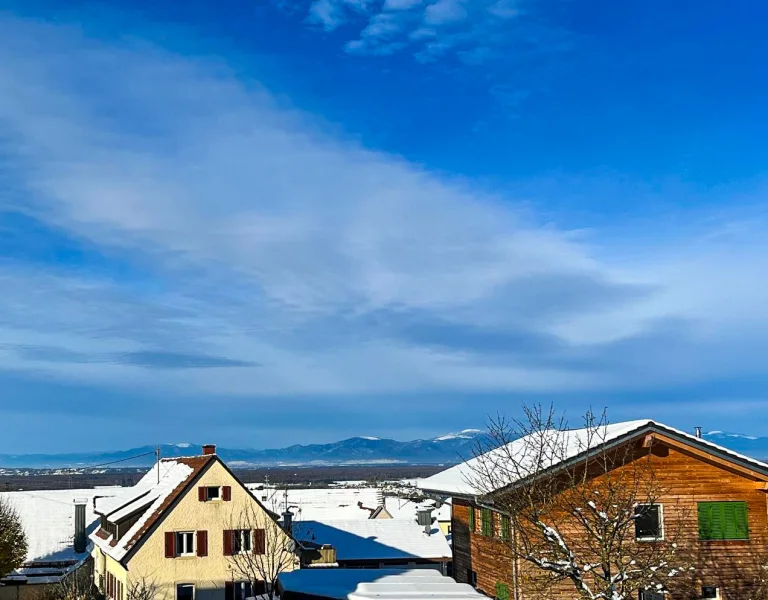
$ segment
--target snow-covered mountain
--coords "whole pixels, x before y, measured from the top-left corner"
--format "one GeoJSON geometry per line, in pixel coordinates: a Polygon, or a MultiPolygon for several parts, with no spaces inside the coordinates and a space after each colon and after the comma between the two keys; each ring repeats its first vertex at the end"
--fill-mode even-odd
{"type": "MultiPolygon", "coordinates": [[[[217,452],[224,460],[237,467],[253,466],[312,465],[419,464],[453,464],[472,456],[475,444],[483,439],[484,431],[477,429],[466,429],[430,438],[402,442],[390,439],[382,439],[370,436],[359,436],[328,444],[295,445],[277,449],[238,449],[219,447],[217,452]]],[[[145,446],[118,451],[52,455],[0,455],[0,468],[46,468],[79,467],[123,461],[112,466],[119,467],[149,466],[154,460],[154,446],[145,446]],[[124,459],[147,453],[141,458],[129,460],[124,459]]],[[[704,438],[725,447],[759,459],[768,459],[768,437],[759,437],[720,431],[704,432],[704,438]]],[[[179,443],[161,445],[161,455],[165,457],[195,455],[201,453],[200,444],[179,443]]]]}
{"type": "MultiPolygon", "coordinates": [[[[473,446],[483,431],[476,429],[466,429],[459,432],[442,435],[437,437],[403,442],[369,436],[359,436],[328,444],[296,445],[278,449],[236,449],[219,447],[217,453],[226,461],[236,466],[300,465],[383,464],[454,464],[465,458],[471,457],[473,446]]],[[[53,455],[0,455],[0,467],[13,468],[44,468],[81,467],[123,461],[112,466],[120,467],[149,466],[154,460],[154,446],[145,446],[119,451],[93,452],[53,455]],[[147,454],[137,459],[123,460],[142,454],[147,454]]],[[[166,457],[195,455],[201,453],[200,444],[179,443],[161,445],[161,456],[166,457]]]]}

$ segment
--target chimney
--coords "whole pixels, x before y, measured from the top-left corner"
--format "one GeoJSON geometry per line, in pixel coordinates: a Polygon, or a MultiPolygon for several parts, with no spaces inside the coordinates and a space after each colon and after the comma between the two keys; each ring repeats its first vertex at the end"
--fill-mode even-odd
{"type": "Polygon", "coordinates": [[[87,544],[86,529],[86,517],[85,510],[88,500],[86,499],[74,499],[75,509],[74,532],[74,549],[75,553],[80,554],[85,553],[87,544]]]}
{"type": "Polygon", "coordinates": [[[214,444],[206,444],[202,446],[203,454],[204,455],[212,455],[216,454],[216,445],[214,444]]]}
{"type": "Polygon", "coordinates": [[[420,507],[417,511],[417,523],[425,528],[425,533],[430,536],[432,527],[432,508],[428,507],[420,507]]]}
{"type": "Polygon", "coordinates": [[[282,513],[283,521],[283,529],[290,535],[292,535],[292,530],[293,514],[290,510],[286,509],[286,511],[282,513]]]}
{"type": "Polygon", "coordinates": [[[696,426],[695,429],[695,437],[701,439],[702,437],[702,427],[700,426],[696,426]]]}
{"type": "Polygon", "coordinates": [[[379,488],[376,493],[377,505],[380,507],[384,508],[385,506],[385,494],[383,489],[379,488]]]}

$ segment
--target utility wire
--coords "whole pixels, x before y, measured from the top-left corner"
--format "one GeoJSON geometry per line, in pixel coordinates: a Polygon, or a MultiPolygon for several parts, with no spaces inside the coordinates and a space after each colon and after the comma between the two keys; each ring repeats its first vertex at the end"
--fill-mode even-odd
{"type": "Polygon", "coordinates": [[[155,455],[155,451],[151,451],[145,453],[109,462],[93,465],[86,466],[68,467],[63,467],[63,469],[76,470],[85,469],[89,469],[107,466],[119,463],[124,462],[138,458],[151,455],[155,455]]]}

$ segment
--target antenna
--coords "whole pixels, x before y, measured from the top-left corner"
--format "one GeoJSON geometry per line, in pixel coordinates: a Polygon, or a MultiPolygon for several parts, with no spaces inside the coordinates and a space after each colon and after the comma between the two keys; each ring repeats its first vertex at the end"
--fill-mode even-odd
{"type": "Polygon", "coordinates": [[[159,485],[160,481],[160,466],[161,450],[160,446],[157,446],[155,451],[157,464],[157,482],[159,485]]]}

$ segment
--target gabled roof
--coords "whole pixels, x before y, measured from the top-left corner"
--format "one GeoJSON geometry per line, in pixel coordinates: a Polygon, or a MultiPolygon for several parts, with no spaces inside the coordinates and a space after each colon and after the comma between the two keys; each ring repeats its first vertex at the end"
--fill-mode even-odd
{"type": "Polygon", "coordinates": [[[218,459],[215,455],[161,459],[135,486],[112,498],[98,498],[96,504],[96,512],[114,523],[134,514],[141,513],[138,519],[125,534],[117,541],[99,529],[90,536],[91,540],[105,552],[118,561],[122,560],[147,531],[163,516],[166,511],[192,484],[207,467],[218,459]]]}
{"type": "MultiPolygon", "coordinates": [[[[558,449],[546,467],[553,468],[582,459],[590,452],[622,443],[630,439],[655,432],[707,453],[716,458],[730,462],[768,478],[768,464],[735,452],[706,440],[651,420],[637,420],[606,425],[591,429],[577,429],[564,431],[552,430],[543,434],[550,437],[553,445],[557,445],[558,449]]],[[[468,497],[477,496],[484,494],[471,482],[477,478],[476,470],[481,464],[485,470],[497,460],[501,464],[510,455],[518,457],[521,475],[525,475],[526,462],[530,462],[531,471],[537,463],[529,456],[531,448],[541,445],[530,436],[526,436],[485,454],[471,459],[420,481],[419,486],[424,491],[468,497]]],[[[501,489],[518,482],[507,469],[500,467],[492,475],[495,479],[495,489],[501,489]]]]}
{"type": "Polygon", "coordinates": [[[443,532],[434,524],[429,535],[412,519],[404,519],[364,520],[355,519],[322,522],[314,521],[295,522],[293,534],[298,540],[319,545],[330,544],[336,549],[338,561],[357,560],[384,560],[395,559],[400,560],[413,559],[448,560],[451,556],[451,550],[443,532]]]}

